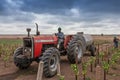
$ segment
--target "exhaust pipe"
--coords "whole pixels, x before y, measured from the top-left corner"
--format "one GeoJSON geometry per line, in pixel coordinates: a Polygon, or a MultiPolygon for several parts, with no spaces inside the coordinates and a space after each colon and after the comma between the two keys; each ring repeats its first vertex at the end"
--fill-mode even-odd
{"type": "Polygon", "coordinates": [[[36,35],[40,35],[40,32],[38,30],[38,24],[36,23],[35,22],[36,26],[36,35]]]}

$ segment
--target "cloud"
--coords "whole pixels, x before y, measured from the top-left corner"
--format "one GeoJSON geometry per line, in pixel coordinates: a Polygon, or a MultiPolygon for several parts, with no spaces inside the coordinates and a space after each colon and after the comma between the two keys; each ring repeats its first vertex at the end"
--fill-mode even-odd
{"type": "Polygon", "coordinates": [[[37,22],[39,24],[39,28],[42,34],[43,33],[53,33],[57,32],[57,28],[60,26],[66,34],[70,34],[75,33],[79,31],[82,31],[86,33],[92,33],[90,34],[96,33],[100,33],[98,34],[105,33],[119,33],[120,19],[120,13],[119,15],[120,9],[120,1],[108,0],[98,0],[100,1],[92,0],[1,0],[0,3],[0,30],[2,30],[0,33],[1,34],[17,34],[15,33],[22,34],[20,33],[25,34],[26,32],[25,28],[26,29],[28,27],[32,28],[32,33],[35,33],[35,24],[33,24],[37,22]]]}
{"type": "Polygon", "coordinates": [[[6,24],[12,27],[14,26],[18,26],[18,28],[20,24],[27,24],[33,21],[35,17],[34,17],[33,13],[29,13],[29,14],[26,12],[21,11],[20,8],[22,6],[23,2],[19,0],[3,0],[5,1],[1,0],[0,4],[2,4],[0,6],[3,6],[1,11],[0,18],[0,25],[3,25],[0,27],[4,27],[5,26],[6,28],[6,24]]]}

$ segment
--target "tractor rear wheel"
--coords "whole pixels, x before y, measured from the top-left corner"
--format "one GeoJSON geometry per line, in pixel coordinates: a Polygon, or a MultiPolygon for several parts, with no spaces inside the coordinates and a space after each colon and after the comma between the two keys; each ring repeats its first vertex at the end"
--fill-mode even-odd
{"type": "Polygon", "coordinates": [[[14,64],[18,67],[20,68],[18,69],[25,69],[29,67],[31,63],[31,61],[25,57],[23,57],[23,47],[19,47],[21,48],[17,48],[14,53],[14,57],[13,55],[14,59],[14,64]]]}
{"type": "Polygon", "coordinates": [[[57,64],[59,63],[60,59],[60,55],[59,51],[55,48],[51,47],[53,48],[48,48],[43,54],[43,59],[44,65],[43,72],[45,76],[46,77],[50,77],[54,76],[57,72],[57,64]]]}
{"type": "Polygon", "coordinates": [[[81,56],[82,58],[84,51],[85,53],[85,49],[86,45],[85,47],[85,42],[83,37],[79,35],[77,35],[73,37],[70,41],[67,47],[67,57],[70,63],[72,63],[72,64],[76,62],[76,58],[78,58],[78,63],[82,62],[81,61],[81,56]]]}
{"type": "Polygon", "coordinates": [[[89,50],[91,54],[91,56],[95,56],[96,48],[94,45],[91,45],[89,50]]]}

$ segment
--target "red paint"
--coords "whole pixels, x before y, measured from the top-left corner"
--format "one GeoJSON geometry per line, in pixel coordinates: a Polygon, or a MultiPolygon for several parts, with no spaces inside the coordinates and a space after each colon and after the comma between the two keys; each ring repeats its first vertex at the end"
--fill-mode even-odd
{"type": "Polygon", "coordinates": [[[34,46],[33,44],[34,50],[34,54],[33,52],[34,56],[33,54],[34,58],[35,58],[39,56],[40,56],[42,47],[42,43],[36,43],[35,40],[39,40],[40,39],[36,37],[32,38],[34,39],[34,46]]]}
{"type": "Polygon", "coordinates": [[[65,50],[66,49],[68,44],[71,39],[73,35],[67,35],[65,36],[64,45],[65,50]]]}

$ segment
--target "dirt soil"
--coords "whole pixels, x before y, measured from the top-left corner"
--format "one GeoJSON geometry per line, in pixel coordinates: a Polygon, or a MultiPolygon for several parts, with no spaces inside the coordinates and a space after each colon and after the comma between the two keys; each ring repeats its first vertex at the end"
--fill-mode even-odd
{"type": "MultiPolygon", "coordinates": [[[[35,62],[33,62],[29,68],[25,70],[20,70],[16,67],[12,61],[6,66],[8,67],[4,67],[4,63],[1,59],[0,62],[0,80],[36,80],[37,74],[38,64],[35,62]]],[[[75,80],[75,77],[73,72],[68,61],[66,56],[62,57],[61,58],[61,71],[62,75],[66,76],[65,77],[65,80],[75,80]]],[[[120,65],[115,66],[112,70],[111,68],[110,71],[108,75],[107,76],[107,80],[120,80],[120,65]]],[[[95,80],[95,68],[93,68],[93,72],[90,72],[90,67],[88,68],[87,77],[89,77],[92,79],[90,80],[95,80]]],[[[58,76],[55,76],[51,78],[45,78],[43,74],[43,80],[59,80],[58,76]]],[[[77,65],[79,66],[79,72],[80,72],[79,76],[79,80],[83,80],[83,77],[81,73],[82,69],[81,71],[81,64],[77,65]]],[[[85,54],[83,60],[86,61],[90,55],[86,54],[86,56],[85,54]]],[[[101,74],[103,78],[103,74],[101,72],[101,74]]]]}

